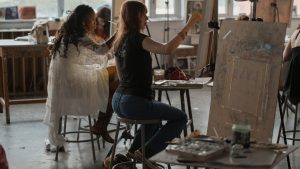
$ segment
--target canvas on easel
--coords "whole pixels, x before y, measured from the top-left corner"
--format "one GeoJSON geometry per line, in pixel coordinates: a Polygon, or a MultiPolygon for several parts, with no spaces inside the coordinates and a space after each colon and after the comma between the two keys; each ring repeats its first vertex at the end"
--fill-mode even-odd
{"type": "MultiPolygon", "coordinates": [[[[202,14],[204,14],[205,8],[205,4],[206,6],[205,0],[187,0],[186,5],[186,21],[188,21],[193,12],[198,12],[202,14]]],[[[198,23],[193,27],[189,33],[191,35],[196,35],[194,34],[199,35],[200,33],[201,27],[203,22],[200,22],[198,23]]]]}
{"type": "Polygon", "coordinates": [[[213,42],[213,37],[212,29],[208,27],[208,23],[214,18],[216,7],[218,3],[217,0],[204,0],[202,5],[203,7],[202,11],[203,15],[203,19],[200,24],[199,27],[200,27],[198,39],[197,56],[195,77],[198,77],[200,74],[199,70],[204,67],[206,66],[210,59],[210,57],[213,51],[212,47],[215,42],[213,42]]]}
{"type": "Polygon", "coordinates": [[[284,44],[284,40],[286,28],[286,24],[278,23],[248,21],[250,22],[232,21],[223,21],[219,35],[217,57],[214,78],[214,85],[212,89],[212,93],[208,127],[208,135],[217,135],[223,137],[232,137],[232,124],[251,124],[251,138],[257,141],[270,142],[272,138],[277,102],[277,96],[284,44]]]}

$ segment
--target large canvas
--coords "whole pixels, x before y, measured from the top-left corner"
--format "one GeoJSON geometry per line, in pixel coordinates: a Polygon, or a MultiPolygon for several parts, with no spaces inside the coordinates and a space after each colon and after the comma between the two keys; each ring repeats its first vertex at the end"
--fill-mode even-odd
{"type": "Polygon", "coordinates": [[[272,136],[277,102],[276,102],[282,59],[282,55],[284,47],[284,40],[286,28],[286,24],[279,23],[228,21],[224,21],[220,30],[219,36],[217,57],[214,78],[214,85],[212,91],[211,103],[208,127],[208,135],[216,135],[224,137],[230,137],[232,133],[231,129],[233,124],[250,124],[252,129],[251,132],[251,138],[258,141],[269,142],[272,140],[272,136]]]}

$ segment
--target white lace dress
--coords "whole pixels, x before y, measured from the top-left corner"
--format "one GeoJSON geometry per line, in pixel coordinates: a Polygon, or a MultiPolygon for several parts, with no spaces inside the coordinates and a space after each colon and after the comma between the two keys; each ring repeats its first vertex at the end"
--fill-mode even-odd
{"type": "Polygon", "coordinates": [[[86,116],[89,115],[96,118],[100,109],[101,112],[106,112],[107,102],[108,104],[109,88],[109,82],[107,68],[106,70],[107,59],[106,55],[101,54],[97,54],[99,51],[92,50],[79,44],[78,50],[74,45],[70,44],[68,47],[67,58],[58,56],[63,53],[63,47],[59,50],[62,52],[56,52],[55,58],[51,60],[48,77],[48,87],[47,85],[48,97],[46,103],[46,113],[43,121],[49,126],[48,137],[51,144],[56,145],[64,145],[65,140],[62,136],[57,134],[59,123],[59,119],[64,115],[86,116]]]}

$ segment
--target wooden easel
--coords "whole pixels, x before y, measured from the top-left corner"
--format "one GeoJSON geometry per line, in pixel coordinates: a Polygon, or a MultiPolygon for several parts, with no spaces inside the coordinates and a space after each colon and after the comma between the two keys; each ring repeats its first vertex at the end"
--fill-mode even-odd
{"type": "Polygon", "coordinates": [[[199,43],[197,51],[197,57],[196,66],[197,70],[195,73],[195,77],[197,77],[201,74],[201,70],[215,65],[217,49],[218,31],[218,0],[207,0],[206,2],[204,14],[204,18],[201,25],[199,40],[199,43]]]}

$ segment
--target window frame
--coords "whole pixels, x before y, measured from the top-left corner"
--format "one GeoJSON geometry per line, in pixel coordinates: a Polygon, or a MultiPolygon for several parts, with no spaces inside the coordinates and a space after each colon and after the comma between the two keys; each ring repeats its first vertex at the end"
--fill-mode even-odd
{"type": "MultiPolygon", "coordinates": [[[[154,19],[165,18],[166,16],[166,14],[156,14],[156,11],[155,0],[146,0],[145,3],[148,8],[148,15],[150,19],[154,19]]],[[[169,14],[169,18],[182,18],[183,14],[182,13],[182,4],[183,4],[182,0],[174,0],[174,4],[175,8],[174,10],[174,14],[169,14]]]]}

